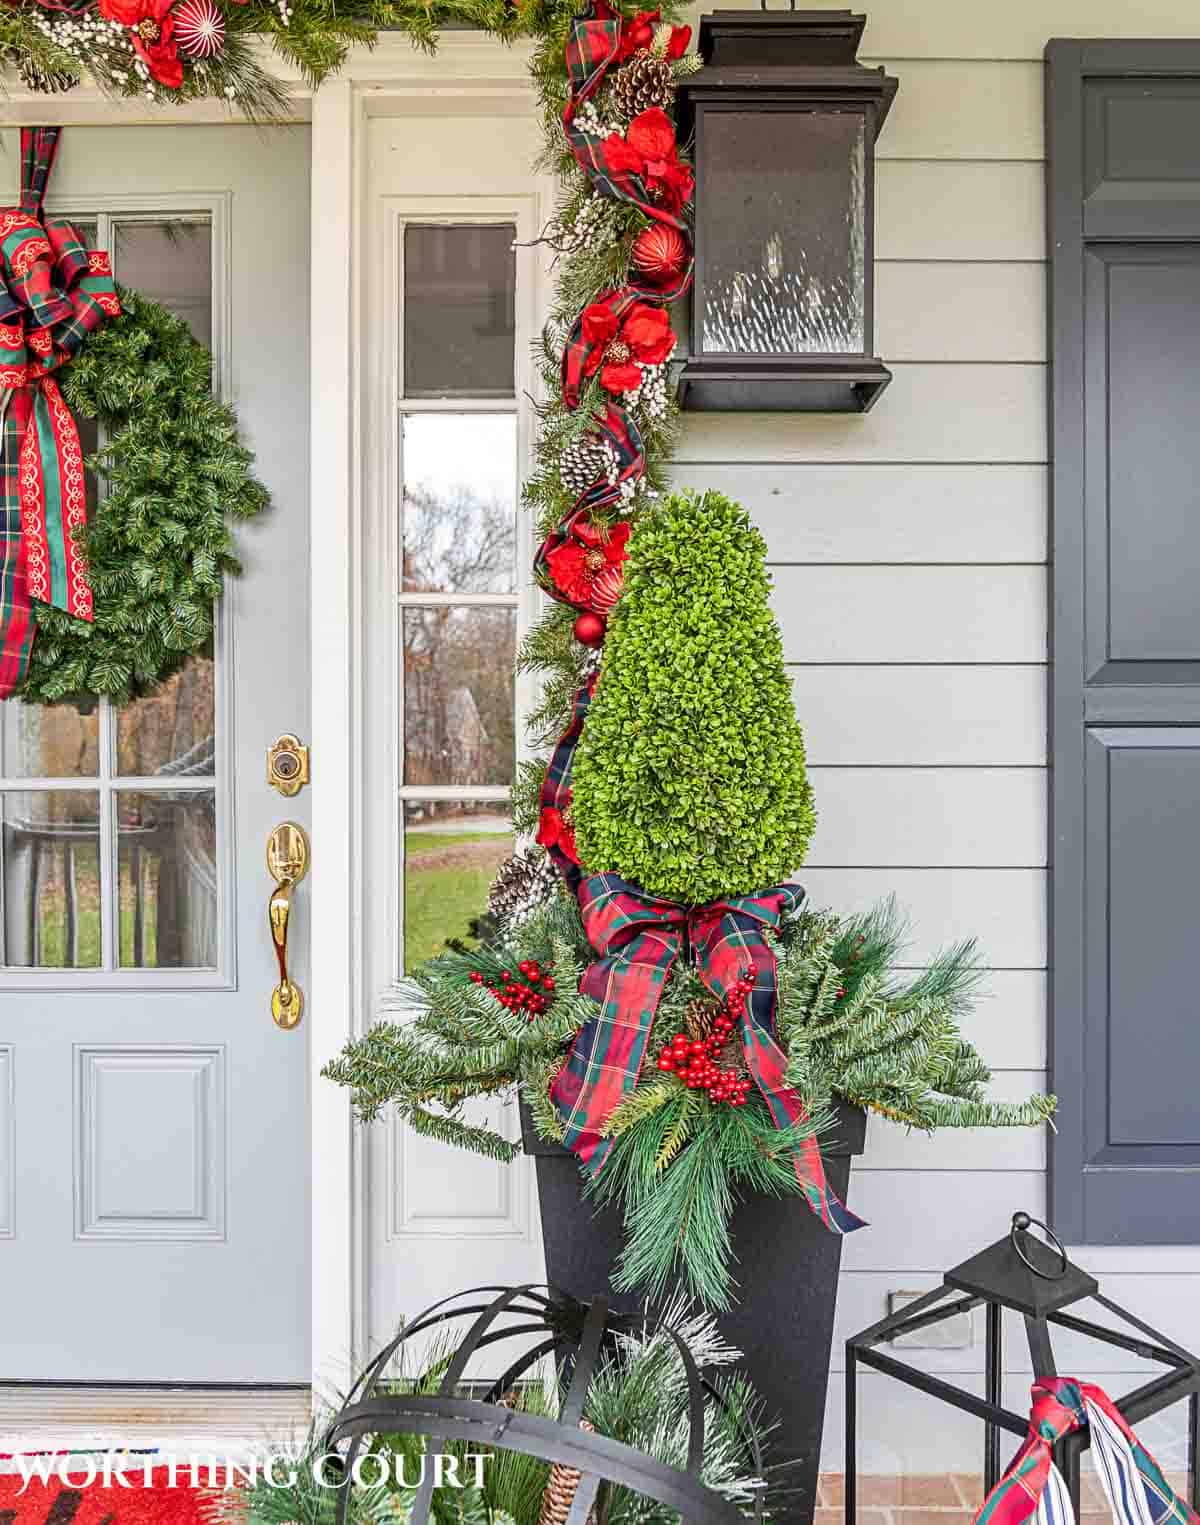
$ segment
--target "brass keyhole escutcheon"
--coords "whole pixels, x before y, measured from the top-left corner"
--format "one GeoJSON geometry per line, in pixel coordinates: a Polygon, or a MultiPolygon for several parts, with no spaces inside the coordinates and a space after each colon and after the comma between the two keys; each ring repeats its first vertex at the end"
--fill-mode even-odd
{"type": "Polygon", "coordinates": [[[267,780],[278,792],[286,797],[294,797],[309,781],[309,749],[294,734],[286,733],[277,738],[268,749],[267,760],[267,780]]]}
{"type": "Polygon", "coordinates": [[[283,822],[272,830],[267,843],[267,867],[276,885],[268,904],[269,925],[278,963],[279,981],[271,996],[272,1016],[277,1026],[287,1032],[299,1025],[303,1013],[304,1001],[302,990],[288,974],[288,936],[293,888],[307,875],[310,853],[308,839],[303,829],[295,822],[283,822]]]}

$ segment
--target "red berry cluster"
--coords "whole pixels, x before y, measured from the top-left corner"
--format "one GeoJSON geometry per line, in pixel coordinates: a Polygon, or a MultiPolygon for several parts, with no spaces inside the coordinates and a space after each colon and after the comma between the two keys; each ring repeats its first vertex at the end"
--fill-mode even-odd
{"type": "Polygon", "coordinates": [[[755,983],[752,973],[747,972],[735,984],[712,1022],[711,1032],[707,1039],[690,1039],[687,1033],[676,1033],[669,1044],[664,1047],[656,1061],[659,1071],[675,1074],[690,1089],[704,1089],[713,1102],[725,1102],[732,1106],[746,1105],[751,1086],[750,1079],[720,1067],[718,1061],[735,1029],[738,1014],[755,983]]]}
{"type": "Polygon", "coordinates": [[[519,977],[509,970],[503,970],[497,979],[487,979],[479,970],[471,971],[470,978],[473,983],[484,986],[494,995],[501,1005],[512,1011],[524,1009],[530,1020],[548,1009],[556,985],[551,975],[552,965],[540,966],[537,961],[524,960],[518,965],[519,977]]]}

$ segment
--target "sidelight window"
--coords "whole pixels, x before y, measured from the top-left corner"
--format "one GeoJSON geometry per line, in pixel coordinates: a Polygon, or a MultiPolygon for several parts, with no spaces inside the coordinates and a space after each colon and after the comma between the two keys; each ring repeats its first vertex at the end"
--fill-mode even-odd
{"type": "Polygon", "coordinates": [[[453,939],[470,937],[496,867],[513,849],[508,793],[513,777],[516,747],[513,669],[518,633],[518,506],[520,410],[516,385],[516,226],[509,222],[407,222],[400,230],[398,384],[394,507],[399,541],[400,851],[404,969],[411,968],[453,939]]]}

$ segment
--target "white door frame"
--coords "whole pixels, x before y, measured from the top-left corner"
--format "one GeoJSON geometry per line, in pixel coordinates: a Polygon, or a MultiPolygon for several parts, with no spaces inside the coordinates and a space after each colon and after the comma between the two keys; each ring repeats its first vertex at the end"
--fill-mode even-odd
{"type": "MultiPolygon", "coordinates": [[[[362,789],[360,625],[362,611],[358,528],[362,512],[360,395],[361,319],[359,237],[363,168],[359,151],[366,117],[390,114],[417,95],[437,97],[448,115],[463,98],[493,98],[509,109],[536,109],[528,77],[529,47],[509,47],[479,33],[448,33],[432,59],[400,35],[383,36],[375,50],[355,49],[342,73],[314,93],[265,46],[260,60],[292,90],[291,122],[311,122],[311,568],[312,820],[313,870],[306,885],[311,929],[311,996],[305,1018],[311,1055],[312,1313],[313,1383],[321,1394],[341,1388],[365,1348],[367,1218],[362,1133],[352,1124],[347,1093],[319,1077],[321,1068],[370,1018],[360,980],[363,925],[361,898],[362,789]]],[[[199,125],[240,119],[220,102],[206,100],[165,108],[140,100],[113,102],[87,84],[51,101],[11,79],[0,103],[0,128],[43,124],[50,118],[60,125],[199,125]]]]}
{"type": "Polygon", "coordinates": [[[385,37],[374,52],[357,54],[341,77],[324,85],[312,101],[312,504],[313,586],[322,590],[312,607],[314,839],[313,924],[321,932],[313,951],[313,1352],[317,1385],[344,1382],[350,1362],[366,1350],[369,1219],[365,1197],[364,1138],[351,1122],[347,1093],[319,1079],[320,1066],[371,1019],[372,992],[362,988],[364,922],[360,865],[364,860],[362,705],[363,679],[357,641],[365,611],[359,533],[364,511],[362,471],[364,409],[360,395],[365,346],[362,306],[363,135],[367,117],[410,113],[413,99],[435,96],[449,116],[466,100],[492,99],[509,109],[537,109],[527,74],[529,49],[506,47],[478,33],[446,34],[434,59],[416,51],[404,37],[385,37]]]}

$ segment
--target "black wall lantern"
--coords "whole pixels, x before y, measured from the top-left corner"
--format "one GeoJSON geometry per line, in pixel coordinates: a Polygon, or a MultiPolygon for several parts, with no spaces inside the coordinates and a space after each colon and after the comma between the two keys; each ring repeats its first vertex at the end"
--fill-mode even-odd
{"type": "Polygon", "coordinates": [[[874,154],[876,139],[899,85],[896,79],[857,63],[856,54],[866,18],[847,11],[764,11],[720,11],[700,19],[700,50],[705,66],[681,86],[684,128],[694,130],[696,166],[696,259],[689,358],[681,378],[681,403],[692,410],[867,411],[892,377],[873,353],[874,154]]]}

